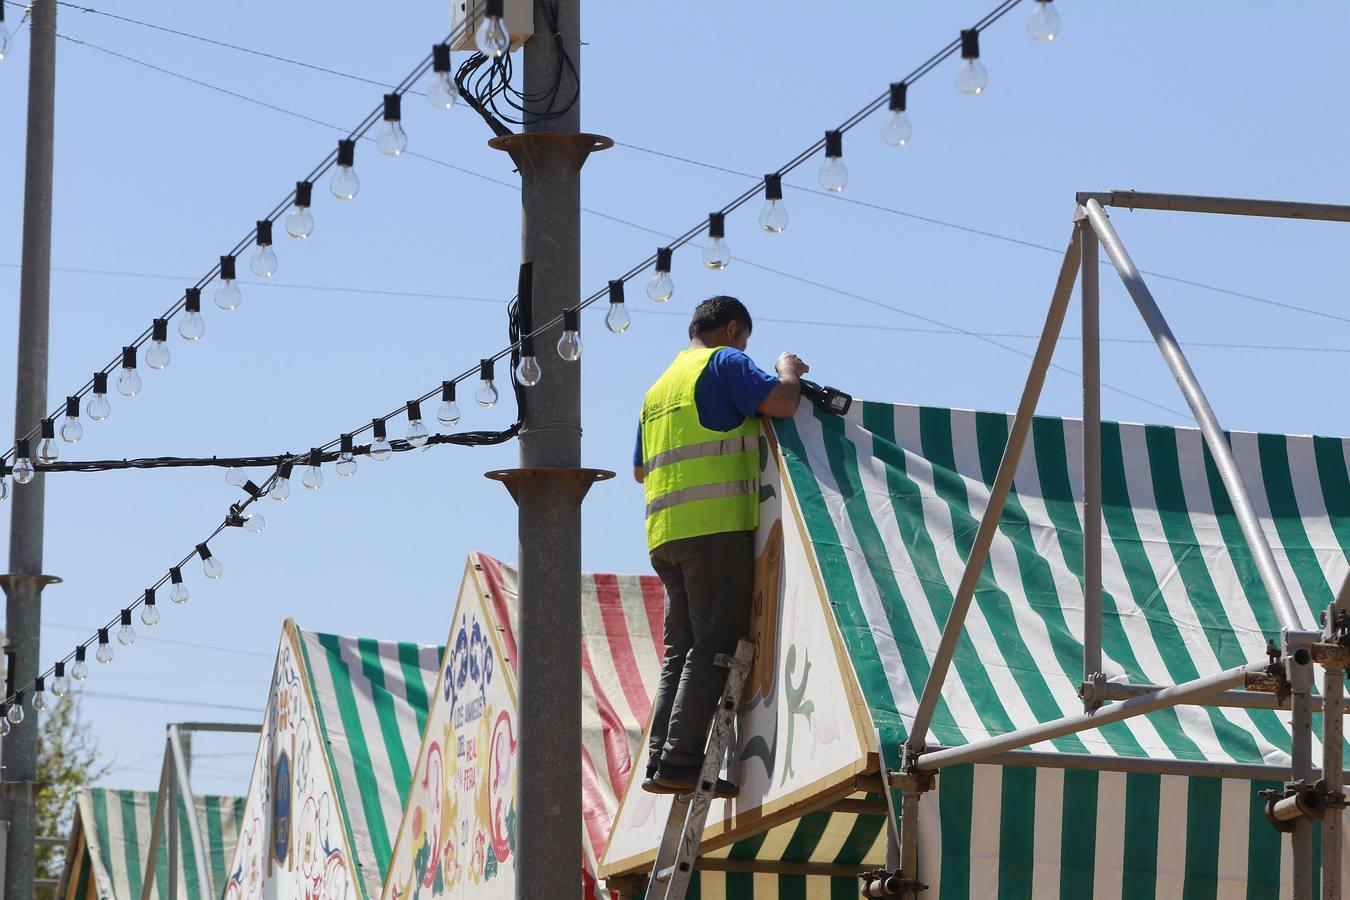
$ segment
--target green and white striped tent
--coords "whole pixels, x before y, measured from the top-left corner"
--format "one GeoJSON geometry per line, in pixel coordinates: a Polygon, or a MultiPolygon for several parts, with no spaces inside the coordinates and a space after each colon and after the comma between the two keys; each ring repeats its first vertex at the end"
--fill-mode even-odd
{"type": "MultiPolygon", "coordinates": [[[[92,788],[79,791],[63,872],[57,894],[63,900],[141,900],[157,795],[153,792],[92,788]]],[[[195,808],[214,885],[224,885],[227,865],[234,851],[244,806],[242,797],[196,796],[195,808]]],[[[213,900],[200,882],[195,864],[196,853],[188,823],[190,812],[186,799],[180,796],[178,809],[180,850],[177,900],[213,900]]],[[[166,822],[158,845],[155,882],[150,896],[155,900],[168,899],[169,862],[166,822]]]]}
{"type": "Polygon", "coordinates": [[[324,897],[333,900],[368,900],[379,897],[401,819],[443,651],[443,647],[301,631],[289,619],[283,629],[238,843],[223,892],[227,900],[243,900],[324,897]]]}
{"type": "MultiPolygon", "coordinates": [[[[757,639],[775,656],[789,692],[795,686],[788,649],[807,647],[816,666],[842,666],[859,711],[864,756],[895,768],[1006,442],[1011,416],[859,401],[844,419],[805,407],[792,419],[775,423],[762,481],[768,488],[759,545],[767,527],[783,528],[782,593],[818,593],[828,608],[825,628],[843,649],[834,657],[783,612],[757,639]]],[[[1273,785],[1225,780],[976,765],[945,769],[920,806],[920,878],[933,888],[928,897],[1276,897],[1289,891],[1290,850],[1263,818],[1255,791],[1273,785]]],[[[1259,659],[1279,629],[1211,459],[1196,429],[1104,423],[1102,429],[1104,533],[1104,659],[1109,678],[1136,683],[1175,683],[1259,659]]],[[[938,706],[929,741],[954,746],[1080,711],[1083,630],[1081,421],[1040,416],[1035,422],[938,706]]],[[[1350,570],[1350,469],[1343,439],[1232,432],[1228,440],[1291,593],[1310,626],[1350,570]]],[[[1290,740],[1287,712],[1179,707],[1033,747],[1048,752],[1287,765],[1290,740]]],[[[750,796],[713,810],[709,856],[728,844],[741,848],[768,823],[831,807],[847,780],[817,771],[815,796],[782,793],[749,775],[750,796]]],[[[638,871],[657,825],[622,810],[606,861],[614,874],[638,871]]],[[[746,727],[749,743],[771,746],[789,716],[757,721],[752,710],[746,727]]],[[[794,720],[819,746],[848,744],[822,738],[816,727],[822,702],[794,720]]],[[[827,856],[799,851],[796,858],[821,864],[827,856]]],[[[753,859],[791,858],[760,849],[753,859]]]]}

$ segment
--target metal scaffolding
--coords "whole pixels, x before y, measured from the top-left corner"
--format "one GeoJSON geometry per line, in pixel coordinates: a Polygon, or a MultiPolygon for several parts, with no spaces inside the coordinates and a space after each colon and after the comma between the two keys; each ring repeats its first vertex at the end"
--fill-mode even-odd
{"type": "MultiPolygon", "coordinates": [[[[1268,798],[1266,813],[1274,828],[1292,835],[1294,900],[1313,900],[1313,819],[1322,820],[1322,898],[1340,898],[1342,843],[1344,677],[1350,665],[1350,577],[1324,615],[1321,631],[1307,630],[1285,584],[1219,422],[1180,345],[1108,217],[1105,207],[1350,222],[1350,206],[1115,191],[1077,194],[1073,230],[998,471],[921,696],[913,726],[903,750],[902,770],[888,775],[888,784],[902,793],[899,838],[904,873],[914,879],[920,793],[933,788],[934,774],[947,765],[974,763],[1252,779],[1284,779],[1285,787],[1268,798]],[[1102,570],[1100,361],[1098,247],[1107,255],[1153,337],[1198,424],[1234,510],[1246,544],[1281,627],[1281,644],[1264,659],[1177,685],[1109,685],[1102,674],[1102,570]],[[1012,483],[1077,278],[1083,306],[1084,550],[1083,712],[958,747],[926,745],[929,727],[1012,483]],[[1292,710],[1291,766],[1283,767],[1023,751],[1017,748],[1165,708],[1185,704],[1292,710]],[[1311,748],[1313,710],[1324,712],[1322,769],[1314,771],[1311,748]],[[1315,664],[1323,666],[1323,696],[1314,703],[1315,664]]],[[[911,881],[907,894],[916,898],[921,887],[911,881]]]]}

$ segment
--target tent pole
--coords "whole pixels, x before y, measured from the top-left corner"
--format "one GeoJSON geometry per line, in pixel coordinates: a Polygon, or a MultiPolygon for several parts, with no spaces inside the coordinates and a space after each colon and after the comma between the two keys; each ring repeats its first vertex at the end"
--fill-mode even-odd
{"type": "Polygon", "coordinates": [[[1201,430],[1218,472],[1226,489],[1262,582],[1283,628],[1287,630],[1300,630],[1303,626],[1276,564],[1269,543],[1253,508],[1225,435],[1176,338],[1098,201],[1089,198],[1085,204],[1088,218],[1159,348],[1164,360],[1174,376],[1201,430]]]}
{"type": "MultiPolygon", "coordinates": [[[[1101,453],[1100,449],[1101,413],[1098,240],[1086,221],[1080,220],[1081,246],[1082,363],[1083,381],[1083,467],[1084,477],[1083,516],[1084,625],[1083,636],[1083,682],[1091,682],[1095,674],[1102,673],[1102,568],[1101,453]]],[[[1101,704],[1100,698],[1085,698],[1084,709],[1089,712],[1101,704]]]]}
{"type": "MultiPolygon", "coordinates": [[[[179,878],[178,874],[180,850],[179,842],[178,791],[178,779],[171,774],[168,780],[167,791],[168,843],[168,874],[167,897],[174,900],[179,896],[178,886],[179,878]]],[[[174,768],[173,744],[171,738],[166,741],[166,754],[165,765],[170,768],[174,768]]],[[[169,726],[171,737],[173,726],[169,726]]]]}
{"type": "MultiPolygon", "coordinates": [[[[1289,767],[1264,764],[1249,764],[1140,757],[1125,757],[1100,754],[1015,750],[995,754],[982,758],[979,764],[1019,767],[1062,769],[1066,770],[1234,779],[1246,781],[1276,781],[1285,779],[1289,767]]],[[[930,747],[932,752],[949,749],[941,744],[930,747]]],[[[1313,771],[1313,778],[1322,776],[1321,769],[1313,771]]],[[[896,775],[891,778],[894,787],[896,780],[906,776],[896,775]]]]}
{"type": "MultiPolygon", "coordinates": [[[[1324,717],[1323,736],[1323,775],[1328,793],[1340,793],[1343,789],[1343,718],[1345,669],[1329,665],[1324,668],[1323,695],[1327,713],[1324,717]]],[[[1341,894],[1343,810],[1337,806],[1330,806],[1324,815],[1322,826],[1322,897],[1326,900],[1339,900],[1341,894]]]]}
{"type": "MultiPolygon", "coordinates": [[[[1275,693],[1253,690],[1236,690],[1216,694],[1199,701],[1196,706],[1275,710],[1289,711],[1290,706],[1275,693]]],[[[1089,683],[1083,687],[1085,691],[1091,690],[1099,701],[1118,701],[1155,692],[1167,686],[1156,684],[1126,684],[1107,682],[1103,683],[1089,683]]],[[[1309,699],[1313,714],[1323,712],[1324,706],[1321,696],[1314,696],[1309,699]]]]}
{"type": "MultiPolygon", "coordinates": [[[[1310,696],[1314,678],[1309,646],[1321,634],[1305,632],[1293,632],[1286,630],[1284,636],[1287,652],[1285,663],[1291,687],[1291,781],[1312,784],[1312,733],[1310,696]]],[[[1291,837],[1293,861],[1293,900],[1313,900],[1313,845],[1312,820],[1301,815],[1296,821],[1291,837]]]]}
{"type": "Polygon", "coordinates": [[[922,754],[913,761],[914,768],[920,771],[933,771],[952,765],[978,762],[1006,751],[1110,724],[1160,709],[1189,703],[1243,683],[1248,673],[1263,672],[1268,664],[1263,661],[1238,667],[1166,688],[1156,692],[1105,706],[1092,712],[1065,717],[957,747],[922,754]]]}
{"type": "MultiPolygon", "coordinates": [[[[903,790],[901,802],[900,851],[900,869],[906,878],[913,882],[918,882],[919,856],[918,852],[919,810],[920,793],[912,789],[903,790]]],[[[911,900],[918,900],[920,895],[918,891],[913,891],[908,895],[911,900]]]]}
{"type": "MultiPolygon", "coordinates": [[[[184,798],[185,812],[189,833],[194,846],[194,858],[192,862],[198,873],[199,884],[205,886],[205,896],[215,897],[210,868],[206,863],[206,849],[194,797],[190,785],[187,760],[178,726],[171,724],[168,728],[170,745],[172,750],[175,773],[174,783],[178,793],[184,798]]],[[[177,807],[173,806],[169,814],[177,821],[177,807]]]]}
{"type": "Polygon", "coordinates": [[[985,511],[983,515],[926,681],[906,747],[911,755],[922,748],[977,584],[998,526],[1062,326],[1074,285],[1080,260],[1079,246],[1080,240],[1079,229],[1075,226],[1063,260],[1045,324],[1036,350],[985,511]]]}
{"type": "Polygon", "coordinates": [[[165,752],[157,794],[145,864],[145,871],[140,900],[150,900],[154,895],[155,876],[157,868],[156,864],[162,830],[164,825],[164,812],[167,800],[167,790],[169,785],[171,750],[166,741],[165,752]]]}

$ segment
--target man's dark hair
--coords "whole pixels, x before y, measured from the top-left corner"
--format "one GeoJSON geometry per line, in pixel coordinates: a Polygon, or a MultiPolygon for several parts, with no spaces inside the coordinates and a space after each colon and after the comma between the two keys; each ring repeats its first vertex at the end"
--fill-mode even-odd
{"type": "Polygon", "coordinates": [[[753,326],[751,317],[745,306],[736,298],[724,295],[716,295],[702,302],[695,308],[689,327],[689,338],[693,338],[720,328],[733,321],[740,322],[745,328],[747,335],[751,333],[753,326]]]}

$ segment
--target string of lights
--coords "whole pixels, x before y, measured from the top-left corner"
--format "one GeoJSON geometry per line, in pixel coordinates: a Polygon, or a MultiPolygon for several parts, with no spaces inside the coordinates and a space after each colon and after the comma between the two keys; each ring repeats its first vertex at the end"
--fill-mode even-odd
{"type": "Polygon", "coordinates": [[[243,298],[237,283],[237,258],[251,245],[255,247],[248,265],[258,277],[269,278],[277,271],[278,261],[273,245],[273,224],[284,217],[284,229],[292,237],[303,241],[314,232],[314,220],[311,211],[313,183],[332,170],[329,189],[338,200],[353,200],[360,188],[354,168],[355,146],[377,123],[382,123],[376,141],[384,154],[397,157],[406,146],[407,138],[401,124],[401,96],[429,70],[449,72],[449,45],[463,33],[463,24],[437,44],[353,129],[248,232],[144,331],[123,348],[118,356],[94,373],[93,377],[41,422],[16,437],[14,445],[0,456],[0,500],[5,494],[6,461],[12,459],[15,481],[27,480],[29,466],[22,464],[21,444],[36,441],[48,451],[47,461],[55,462],[60,450],[50,434],[52,421],[64,416],[60,439],[73,444],[84,436],[79,414],[83,397],[93,394],[84,412],[91,421],[103,421],[111,412],[107,389],[109,375],[117,372],[116,387],[124,397],[135,397],[144,386],[139,371],[140,349],[145,348],[143,360],[149,368],[165,369],[172,358],[167,343],[169,322],[177,316],[179,336],[188,341],[198,341],[205,335],[205,320],[202,314],[202,290],[214,281],[218,283],[213,293],[214,305],[227,312],[238,308],[243,298]]]}
{"type": "MultiPolygon", "coordinates": [[[[673,252],[708,229],[703,261],[710,269],[724,269],[732,260],[725,243],[725,218],[764,190],[766,205],[775,201],[775,183],[824,149],[820,181],[829,190],[843,190],[848,178],[842,159],[842,136],[886,104],[891,113],[905,113],[906,89],[960,49],[963,55],[956,82],[964,93],[979,94],[989,78],[979,60],[978,36],[1022,0],[1003,0],[996,8],[896,84],[841,123],[752,188],[709,215],[707,223],[694,226],[596,292],[538,326],[533,321],[532,263],[521,265],[518,291],[509,304],[509,345],[417,398],[310,451],[307,457],[287,456],[261,484],[244,480],[245,499],[232,504],[224,522],[107,625],[23,689],[7,686],[0,729],[23,722],[25,694],[31,688],[33,709],[46,708],[45,677],[53,676],[53,693],[70,690],[70,678],[81,681],[88,677],[86,650],[97,643],[96,660],[111,662],[110,631],[117,626],[119,642],[127,646],[136,640],[130,617],[137,608],[147,628],[159,622],[155,591],[172,583],[170,600],[183,603],[188,598],[180,569],[194,558],[200,558],[206,578],[216,580],[223,574],[223,565],[210,553],[209,542],[231,526],[259,533],[264,526],[261,515],[248,509],[263,496],[288,493],[292,467],[303,459],[308,463],[301,481],[312,491],[322,486],[322,464],[331,461],[340,476],[354,475],[359,448],[375,460],[387,459],[395,449],[387,434],[387,420],[406,415],[405,443],[412,449],[427,446],[432,439],[422,420],[421,404],[440,394],[437,420],[448,428],[458,424],[457,385],[477,373],[480,381],[473,399],[482,407],[492,407],[499,399],[494,365],[507,357],[520,414],[516,424],[501,434],[504,441],[518,433],[528,390],[543,378],[536,354],[536,339],[561,324],[564,328],[555,348],[564,361],[575,361],[581,357],[580,312],[607,297],[606,328],[621,334],[632,325],[624,293],[624,284],[656,265],[647,290],[652,301],[665,302],[675,293],[671,273],[673,252]],[[371,430],[373,441],[358,448],[355,438],[371,430]],[[70,676],[65,675],[65,662],[75,661],[70,676]]],[[[488,0],[477,43],[486,56],[501,57],[510,45],[501,24],[501,1],[488,0]]],[[[351,169],[354,137],[340,142],[334,173],[333,193],[357,190],[351,169]]],[[[1037,17],[1054,13],[1049,0],[1034,0],[1037,8],[1028,27],[1034,38],[1052,40],[1058,26],[1047,37],[1037,34],[1037,17]]],[[[448,50],[429,62],[441,83],[448,79],[448,50]]],[[[122,357],[123,378],[130,367],[134,375],[135,347],[122,357]]],[[[391,111],[388,102],[380,109],[388,126],[391,111]]],[[[50,432],[53,416],[43,422],[43,434],[50,432]]],[[[428,70],[424,64],[407,83],[428,70]]],[[[374,124],[369,116],[360,133],[374,124]]]]}

